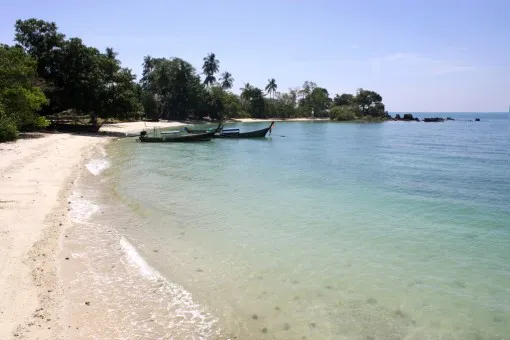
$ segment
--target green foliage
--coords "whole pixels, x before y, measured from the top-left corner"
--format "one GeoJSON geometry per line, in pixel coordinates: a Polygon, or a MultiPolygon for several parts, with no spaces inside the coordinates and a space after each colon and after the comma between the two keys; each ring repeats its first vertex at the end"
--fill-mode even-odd
{"type": "MultiPolygon", "coordinates": [[[[12,141],[17,139],[18,137],[18,131],[16,125],[13,121],[6,118],[0,117],[0,142],[12,141]]],[[[0,110],[0,116],[2,113],[0,110]]]]}
{"type": "Polygon", "coordinates": [[[39,126],[41,122],[35,112],[48,102],[40,88],[34,87],[36,68],[37,64],[21,47],[10,47],[6,45],[0,45],[0,121],[4,126],[2,132],[2,139],[11,138],[16,138],[16,133],[12,133],[13,125],[16,132],[18,129],[33,126],[39,126]]]}
{"type": "Polygon", "coordinates": [[[216,58],[214,53],[210,53],[205,57],[203,59],[204,63],[202,67],[203,72],[206,77],[205,76],[204,84],[208,86],[212,85],[212,84],[216,83],[216,79],[214,75],[216,73],[219,71],[219,66],[220,62],[216,58]]]}
{"type": "Polygon", "coordinates": [[[352,105],[344,105],[342,106],[333,106],[330,111],[329,113],[330,115],[330,119],[340,121],[349,121],[354,120],[357,118],[358,112],[357,107],[352,105]]]}
{"type": "Polygon", "coordinates": [[[346,93],[340,95],[336,94],[333,100],[334,105],[339,106],[349,105],[353,105],[355,103],[355,99],[354,95],[350,94],[344,94],[346,93]]]}
{"type": "Polygon", "coordinates": [[[306,81],[304,84],[302,90],[300,90],[300,94],[302,97],[299,101],[299,107],[300,115],[304,117],[328,117],[328,110],[331,105],[331,99],[328,92],[325,88],[318,87],[315,83],[306,81]]]}
{"type": "Polygon", "coordinates": [[[222,88],[226,90],[230,89],[233,87],[234,79],[230,73],[226,71],[224,72],[223,72],[220,79],[221,85],[222,88]]]}
{"type": "Polygon", "coordinates": [[[272,78],[268,80],[268,84],[266,85],[265,90],[271,97],[272,99],[277,90],[277,86],[276,82],[274,78],[272,78]]]}
{"type": "Polygon", "coordinates": [[[382,98],[376,91],[365,90],[361,88],[358,89],[356,94],[355,101],[359,106],[361,114],[365,116],[367,115],[372,116],[385,116],[384,105],[382,102],[382,98]]]}
{"type": "Polygon", "coordinates": [[[386,115],[382,97],[374,91],[359,89],[356,94],[340,94],[331,99],[327,90],[310,81],[306,81],[301,87],[280,93],[275,79],[271,77],[263,89],[246,84],[239,95],[230,92],[234,84],[234,77],[228,72],[223,70],[218,83],[216,77],[220,70],[220,62],[213,52],[204,57],[201,69],[203,80],[191,64],[179,58],[157,58],[144,56],[142,74],[139,83],[130,69],[123,67],[114,49],[109,47],[103,52],[86,45],[78,38],[66,38],[59,30],[55,23],[32,18],[27,20],[17,20],[15,27],[15,38],[19,45],[17,49],[3,47],[0,68],[0,79],[2,114],[3,119],[8,116],[17,128],[41,128],[48,122],[33,113],[37,112],[43,116],[69,110],[90,115],[92,122],[98,118],[125,120],[137,119],[142,116],[152,120],[160,119],[181,120],[208,117],[218,120],[239,117],[265,118],[324,117],[339,120],[345,120],[374,117],[384,119],[386,115]],[[7,57],[7,49],[12,49],[7,57]]]}
{"type": "Polygon", "coordinates": [[[248,111],[252,118],[266,118],[266,102],[264,96],[264,94],[262,90],[256,87],[252,87],[248,82],[242,90],[241,97],[244,107],[248,111]]]}

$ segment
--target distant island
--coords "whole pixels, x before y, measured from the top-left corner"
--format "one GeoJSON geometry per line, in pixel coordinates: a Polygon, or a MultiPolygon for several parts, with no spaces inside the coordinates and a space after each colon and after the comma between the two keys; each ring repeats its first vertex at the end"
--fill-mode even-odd
{"type": "Polygon", "coordinates": [[[54,126],[59,126],[56,122],[72,120],[76,123],[92,125],[90,130],[105,120],[128,121],[144,119],[154,121],[161,119],[180,121],[208,117],[212,120],[223,120],[233,118],[326,118],[338,121],[363,120],[383,121],[389,119],[381,95],[374,91],[359,88],[355,94],[338,94],[331,98],[328,90],[311,81],[305,81],[302,86],[280,93],[275,79],[271,77],[263,89],[247,83],[242,86],[239,96],[231,91],[234,86],[234,76],[226,70],[220,70],[220,62],[213,52],[204,57],[200,75],[189,62],[177,57],[162,58],[144,57],[142,77],[138,82],[131,69],[123,67],[114,49],[109,47],[103,52],[84,44],[80,38],[74,37],[68,38],[58,30],[56,23],[32,18],[27,20],[17,20],[15,24],[15,46],[0,44],[0,141],[15,140],[20,130],[45,129],[52,121],[54,126]]]}

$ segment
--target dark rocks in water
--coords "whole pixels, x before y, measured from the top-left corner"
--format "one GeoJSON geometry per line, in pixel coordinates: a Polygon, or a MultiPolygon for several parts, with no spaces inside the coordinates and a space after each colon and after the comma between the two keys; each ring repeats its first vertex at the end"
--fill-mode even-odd
{"type": "Polygon", "coordinates": [[[281,308],[277,306],[276,305],[275,310],[277,310],[277,311],[281,310],[281,308]]]}
{"type": "Polygon", "coordinates": [[[264,334],[266,334],[268,331],[268,329],[266,328],[264,328],[260,331],[264,334]]]}
{"type": "Polygon", "coordinates": [[[258,318],[257,314],[253,314],[252,317],[253,320],[258,320],[258,318]]]}
{"type": "Polygon", "coordinates": [[[420,121],[419,118],[415,117],[410,113],[405,113],[402,118],[400,115],[401,114],[396,114],[395,118],[392,120],[399,121],[420,121]]]}
{"type": "Polygon", "coordinates": [[[316,328],[316,323],[312,322],[309,324],[310,329],[311,328],[316,328]]]}
{"type": "Polygon", "coordinates": [[[450,117],[447,117],[446,120],[449,121],[454,121],[456,120],[450,117]]]}
{"type": "Polygon", "coordinates": [[[404,113],[402,120],[409,121],[414,120],[414,118],[412,114],[410,113],[406,113],[405,115],[404,113]]]}
{"type": "Polygon", "coordinates": [[[475,121],[480,121],[480,118],[476,118],[475,121]]]}
{"type": "Polygon", "coordinates": [[[424,118],[423,121],[426,122],[444,122],[445,119],[440,117],[435,117],[433,118],[424,118]]]}
{"type": "Polygon", "coordinates": [[[290,324],[288,323],[284,323],[283,328],[283,330],[288,331],[290,328],[290,324]]]}

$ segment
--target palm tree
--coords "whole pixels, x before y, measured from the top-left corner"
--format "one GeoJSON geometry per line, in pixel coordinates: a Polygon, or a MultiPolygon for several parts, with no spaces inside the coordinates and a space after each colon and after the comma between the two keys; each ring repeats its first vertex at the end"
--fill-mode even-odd
{"type": "Polygon", "coordinates": [[[206,76],[205,81],[204,79],[204,84],[209,86],[210,85],[216,82],[216,77],[213,75],[219,71],[219,67],[220,61],[216,59],[215,55],[214,53],[210,53],[210,54],[203,58],[204,63],[202,67],[203,72],[206,76]]]}
{"type": "Polygon", "coordinates": [[[251,93],[254,88],[250,83],[245,83],[245,86],[242,88],[240,88],[241,92],[241,93],[240,97],[246,100],[249,100],[251,97],[251,93]]]}
{"type": "Polygon", "coordinates": [[[268,80],[268,84],[266,85],[265,90],[269,95],[270,93],[271,98],[273,98],[275,91],[276,93],[277,86],[276,82],[274,78],[272,78],[268,80]]]}
{"type": "Polygon", "coordinates": [[[224,72],[223,72],[220,79],[222,89],[229,89],[233,87],[234,79],[230,73],[226,71],[224,72]]]}

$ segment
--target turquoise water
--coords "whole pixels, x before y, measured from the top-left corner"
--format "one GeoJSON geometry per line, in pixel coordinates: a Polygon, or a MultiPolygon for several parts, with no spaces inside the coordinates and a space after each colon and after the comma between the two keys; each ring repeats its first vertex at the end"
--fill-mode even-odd
{"type": "MultiPolygon", "coordinates": [[[[455,121],[440,123],[391,122],[379,124],[361,124],[318,122],[277,122],[272,137],[264,140],[214,140],[208,143],[145,145],[126,138],[106,148],[111,167],[100,175],[102,191],[94,193],[94,200],[106,209],[93,220],[96,225],[114,227],[123,249],[136,252],[143,267],[157,273],[158,278],[190,294],[193,304],[178,305],[203,314],[185,325],[165,322],[165,311],[158,315],[159,335],[187,339],[209,338],[280,339],[510,339],[510,206],[509,121],[506,114],[479,114],[481,122],[455,121]]],[[[154,299],[172,303],[175,288],[154,299]]],[[[242,129],[262,128],[268,123],[239,124],[242,129]]],[[[473,119],[469,114],[448,114],[454,118],[473,119]]]]}

